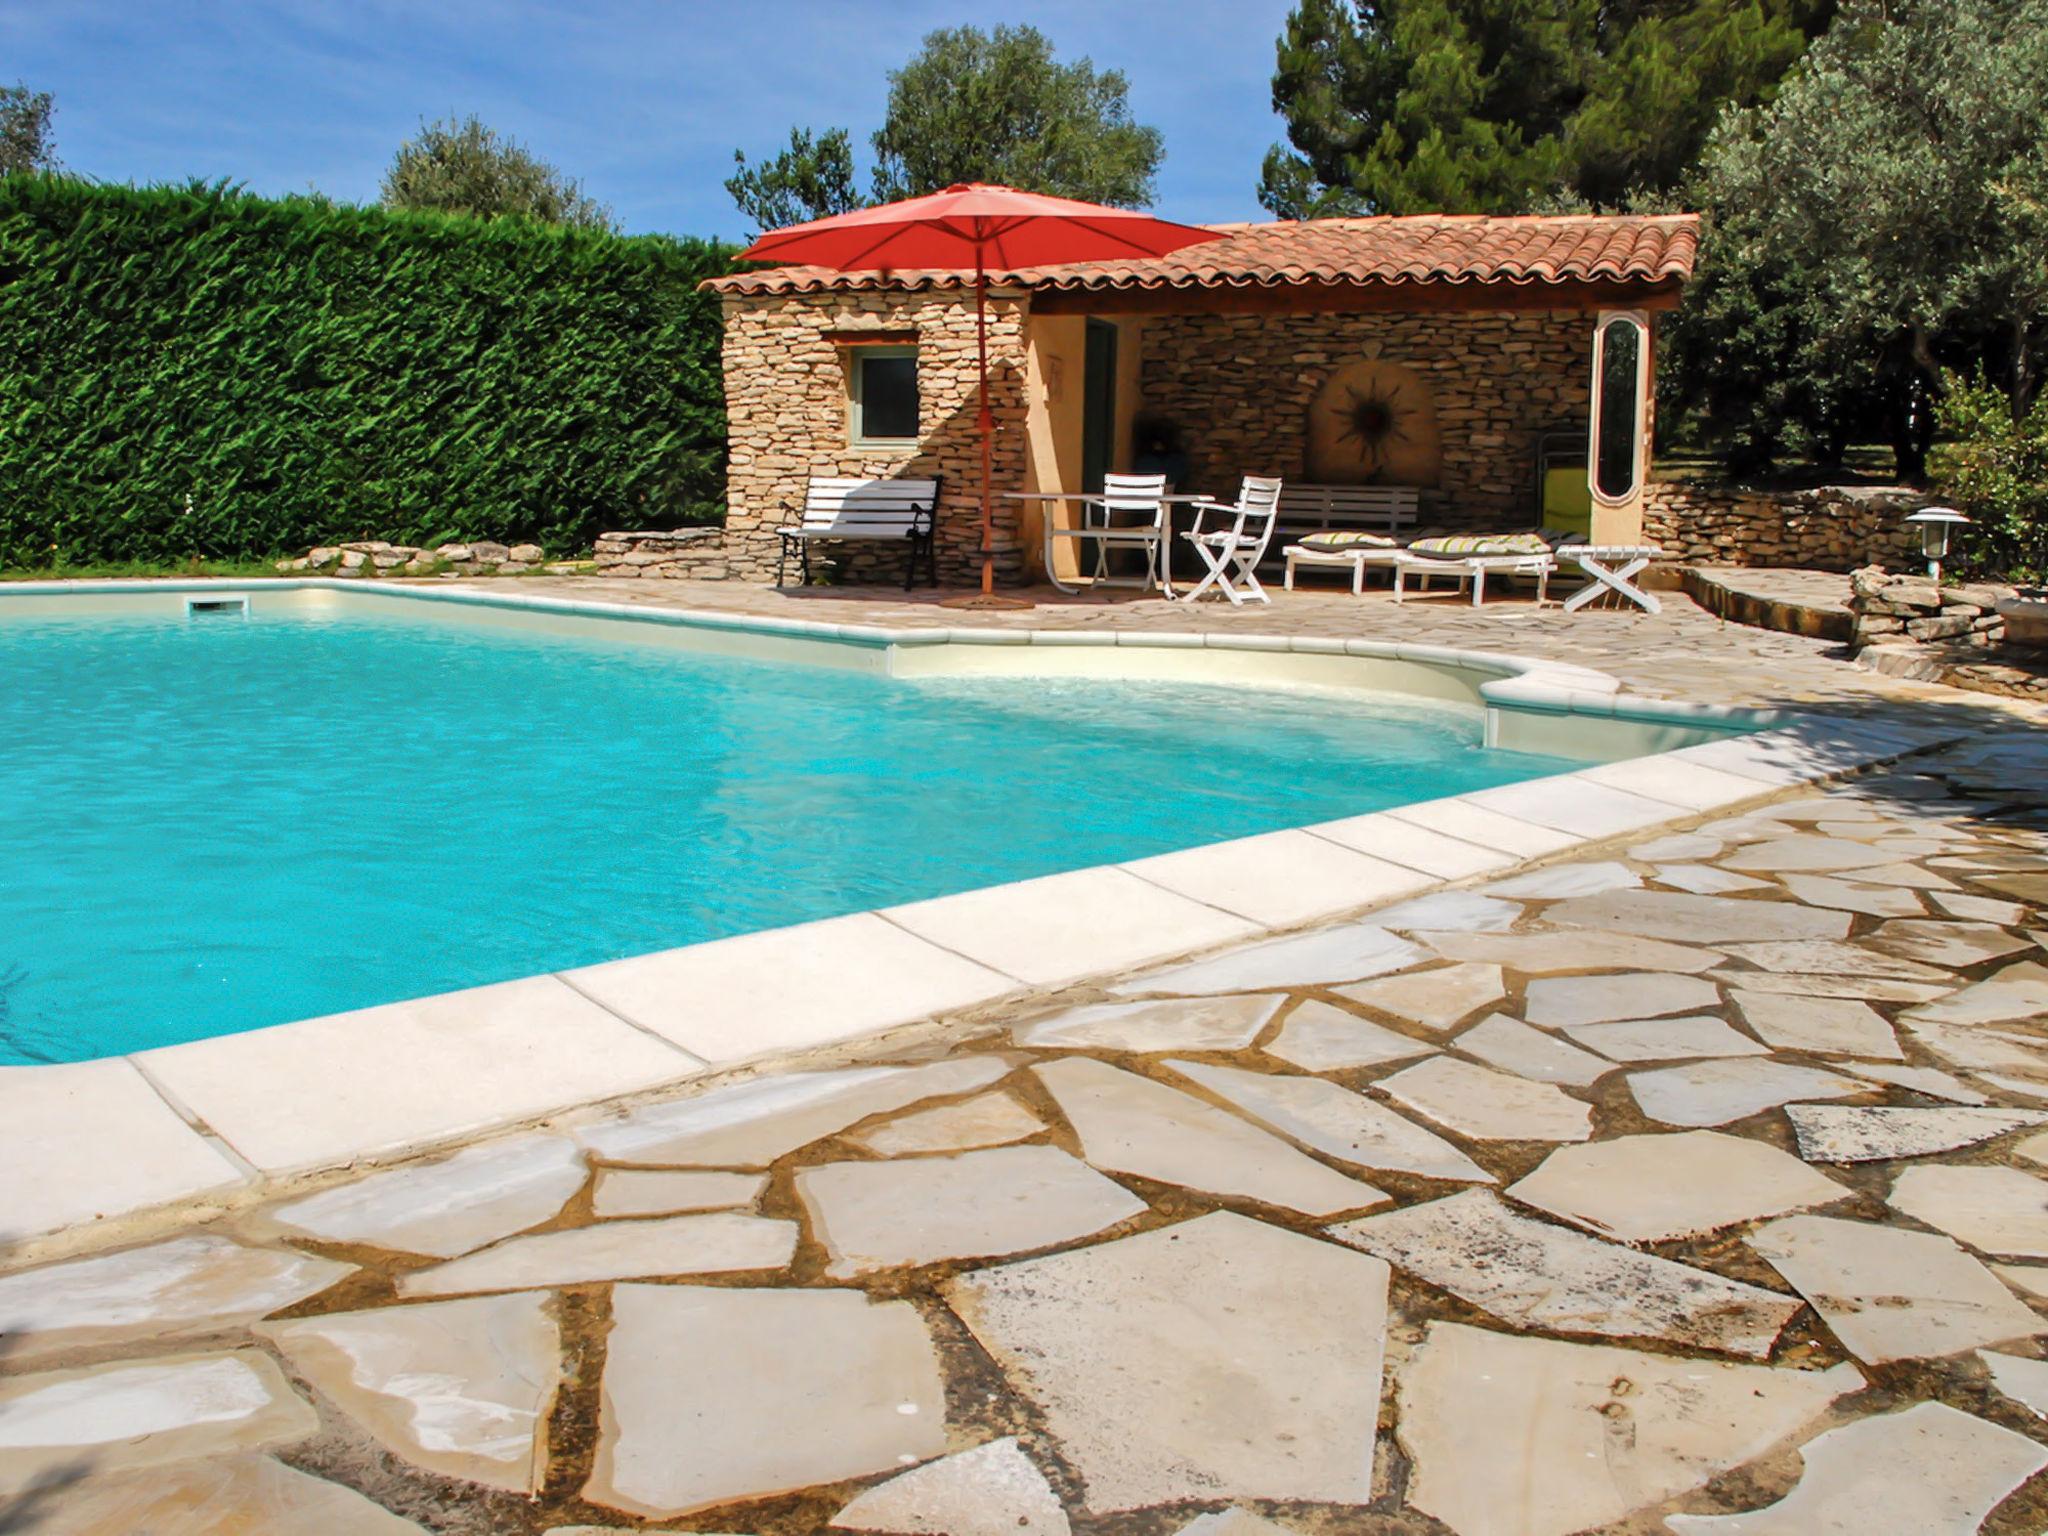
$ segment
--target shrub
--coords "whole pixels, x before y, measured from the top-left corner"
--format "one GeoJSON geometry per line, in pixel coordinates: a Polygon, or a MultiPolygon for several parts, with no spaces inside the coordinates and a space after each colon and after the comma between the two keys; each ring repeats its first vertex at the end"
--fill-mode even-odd
{"type": "Polygon", "coordinates": [[[713,243],[334,205],[310,198],[262,200],[222,187],[134,189],[36,174],[0,179],[0,565],[248,559],[353,539],[534,541],[555,552],[583,547],[604,527],[669,527],[720,516],[725,452],[717,302],[695,286],[730,267],[729,249],[713,243]]]}
{"type": "Polygon", "coordinates": [[[2025,415],[2016,419],[2007,395],[1982,380],[1967,381],[1951,375],[1937,412],[1944,439],[1930,458],[1930,473],[1937,489],[1976,522],[1957,543],[1958,563],[1970,570],[2032,580],[2048,576],[2048,395],[2039,396],[2025,415]]]}

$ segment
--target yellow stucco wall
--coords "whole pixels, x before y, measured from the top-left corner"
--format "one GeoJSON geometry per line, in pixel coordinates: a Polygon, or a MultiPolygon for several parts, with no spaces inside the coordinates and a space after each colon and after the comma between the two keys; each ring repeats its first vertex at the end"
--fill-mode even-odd
{"type": "MultiPolygon", "coordinates": [[[[1083,477],[1083,414],[1085,402],[1086,320],[1080,316],[1030,316],[1027,323],[1026,491],[1079,491],[1083,477]]],[[[1112,471],[1129,468],[1134,450],[1134,421],[1142,406],[1142,318],[1120,316],[1112,321],[1118,331],[1115,384],[1115,423],[1110,461],[1112,471]]],[[[1024,503],[1023,524],[1027,562],[1034,571],[1042,568],[1044,518],[1057,517],[1060,526],[1073,526],[1078,511],[1072,504],[1024,503]]],[[[1054,553],[1061,576],[1075,575],[1072,544],[1064,541],[1054,553]]]]}
{"type": "MultiPolygon", "coordinates": [[[[1030,316],[1026,324],[1027,369],[1026,416],[1026,491],[1047,492],[1079,489],[1081,477],[1081,436],[1085,323],[1080,317],[1030,316]]],[[[1043,530],[1046,518],[1059,518],[1061,525],[1072,526],[1073,508],[1055,503],[1023,503],[1022,529],[1027,567],[1035,571],[1043,569],[1043,530]]],[[[1072,573],[1072,550],[1064,546],[1056,552],[1060,575],[1072,573]]]]}

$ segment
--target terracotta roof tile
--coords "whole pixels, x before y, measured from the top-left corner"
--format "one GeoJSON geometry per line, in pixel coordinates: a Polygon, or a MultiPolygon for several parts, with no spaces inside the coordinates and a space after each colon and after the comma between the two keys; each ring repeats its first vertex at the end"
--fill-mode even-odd
{"type": "MultiPolygon", "coordinates": [[[[1698,248],[1697,215],[1591,215],[1502,217],[1433,215],[1214,225],[1225,237],[1160,258],[1050,266],[989,275],[1002,284],[1057,289],[1267,288],[1326,283],[1464,283],[1521,285],[1589,281],[1657,281],[1690,277],[1698,248]]],[[[705,287],[737,294],[766,294],[889,287],[914,290],[965,285],[967,274],[949,271],[845,272],[811,266],[786,266],[741,273],[708,282],[705,287]]]]}

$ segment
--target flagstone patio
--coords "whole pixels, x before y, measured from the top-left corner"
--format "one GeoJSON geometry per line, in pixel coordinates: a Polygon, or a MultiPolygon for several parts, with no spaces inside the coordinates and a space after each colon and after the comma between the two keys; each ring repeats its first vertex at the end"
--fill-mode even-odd
{"type": "MultiPolygon", "coordinates": [[[[1533,823],[1462,804],[1457,824],[1381,816],[1388,857],[1456,886],[1286,937],[1231,942],[1192,961],[1047,990],[956,1024],[558,1116],[426,1160],[297,1182],[124,1248],[0,1273],[0,1530],[48,1536],[375,1536],[660,1530],[780,1536],[836,1530],[990,1536],[1568,1536],[1568,1532],[2040,1536],[2048,1516],[2048,980],[2048,735],[2023,710],[1851,672],[1812,640],[1728,629],[1675,596],[1661,617],[1409,604],[1403,637],[1552,654],[1609,668],[1637,691],[1739,704],[1812,702],[1938,720],[1968,740],[1814,790],[1755,779],[1755,803],[1636,830],[1627,774],[1564,853],[1533,823]]],[[[1035,625],[1244,626],[1244,615],[1082,603],[1022,616],[1035,625]]],[[[960,615],[829,593],[800,602],[806,616],[926,624],[960,615]]],[[[1274,609],[1288,632],[1357,632],[1356,604],[1314,594],[1274,609]]],[[[621,581],[605,597],[709,606],[704,589],[621,581]]],[[[726,605],[798,604],[735,590],[726,605]]]]}
{"type": "Polygon", "coordinates": [[[637,1530],[749,1533],[1341,1533],[2022,1533],[2048,1523],[2044,1269],[2048,1253],[2048,825],[2031,793],[2048,775],[2048,736],[1994,735],[1839,783],[1593,848],[1326,928],[1019,1004],[974,1034],[560,1118],[438,1158],[305,1189],[151,1243],[0,1275],[0,1527],[60,1536],[637,1530]],[[1669,861],[1753,882],[1703,893],[1669,861]]]}

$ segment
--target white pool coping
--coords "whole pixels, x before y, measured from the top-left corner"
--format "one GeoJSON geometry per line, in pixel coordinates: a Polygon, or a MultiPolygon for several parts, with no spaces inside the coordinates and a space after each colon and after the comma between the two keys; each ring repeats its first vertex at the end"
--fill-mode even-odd
{"type": "Polygon", "coordinates": [[[83,1063],[0,1068],[0,1246],[116,1229],[171,1206],[238,1203],[279,1182],[368,1161],[387,1161],[604,1100],[645,1093],[1332,919],[1860,769],[1960,736],[1961,730],[1816,717],[1791,719],[1629,697],[1610,675],[1568,665],[1439,647],[1268,635],[960,629],[892,630],[444,588],[302,578],[272,581],[34,583],[0,588],[0,605],[17,597],[331,590],[550,615],[622,619],[759,642],[772,651],[824,641],[869,648],[892,675],[930,675],[941,657],[976,671],[1028,649],[1050,670],[1072,675],[1061,658],[1106,653],[1148,658],[1142,675],[1327,682],[1332,659],[1370,669],[1371,686],[1388,686],[1381,662],[1409,663],[1475,690],[1487,705],[1490,733],[1525,743],[1556,722],[1581,746],[1593,721],[1625,722],[1651,743],[1759,722],[1769,728],[1440,800],[448,993],[83,1063]],[[1269,671],[1189,666],[1197,654],[1285,661],[1269,671]]]}

